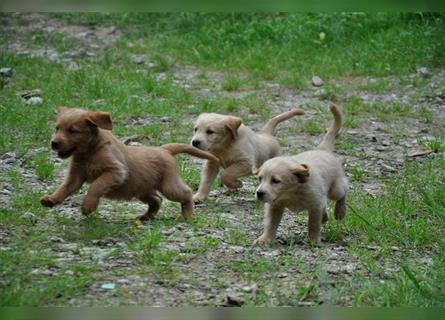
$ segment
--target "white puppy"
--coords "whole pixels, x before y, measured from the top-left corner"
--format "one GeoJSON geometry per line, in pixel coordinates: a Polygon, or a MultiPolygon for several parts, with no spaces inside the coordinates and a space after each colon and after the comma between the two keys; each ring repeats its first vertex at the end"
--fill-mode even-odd
{"type": "Polygon", "coordinates": [[[287,208],[295,212],[307,210],[309,214],[308,224],[309,234],[309,239],[319,245],[321,225],[328,220],[326,210],[328,198],[336,201],[334,212],[336,219],[342,219],[346,213],[345,201],[347,190],[347,181],[341,163],[333,154],[333,140],[341,128],[342,118],[341,112],[335,105],[331,105],[330,109],[334,117],[334,123],[325,136],[317,150],[304,152],[298,155],[277,157],[266,161],[260,169],[254,169],[253,173],[259,177],[260,183],[256,193],[257,199],[265,203],[265,211],[264,232],[253,244],[259,244],[275,239],[277,229],[282,217],[283,211],[287,208]]]}
{"type": "Polygon", "coordinates": [[[200,115],[197,120],[194,129],[194,135],[191,142],[193,146],[211,153],[219,159],[219,162],[211,160],[207,161],[202,172],[201,182],[198,190],[193,198],[195,202],[201,202],[208,196],[212,184],[218,173],[220,164],[224,169],[221,178],[222,183],[230,189],[236,189],[242,187],[242,182],[237,179],[240,177],[252,174],[252,168],[261,166],[265,161],[278,155],[280,150],[278,142],[272,134],[277,124],[294,116],[305,114],[302,109],[296,108],[279,115],[269,120],[259,133],[256,133],[249,128],[243,125],[241,118],[213,113],[205,113],[200,115]]]}

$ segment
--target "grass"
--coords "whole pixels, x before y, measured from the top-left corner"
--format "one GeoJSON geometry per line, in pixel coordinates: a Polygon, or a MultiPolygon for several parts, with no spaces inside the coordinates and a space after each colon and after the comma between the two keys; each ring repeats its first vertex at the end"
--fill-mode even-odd
{"type": "MultiPolygon", "coordinates": [[[[163,14],[153,13],[69,14],[51,13],[51,19],[97,27],[116,26],[124,35],[109,47],[98,51],[96,57],[76,57],[80,70],[68,70],[63,63],[6,52],[0,53],[0,66],[15,68],[14,77],[8,81],[0,79],[0,109],[2,116],[0,131],[0,201],[0,306],[121,305],[164,301],[168,304],[218,305],[228,289],[236,289],[247,306],[298,305],[302,303],[365,306],[445,306],[444,287],[445,162],[442,156],[445,144],[433,105],[420,98],[434,95],[430,80],[411,76],[419,66],[442,69],[445,63],[444,15],[339,13],[333,14],[163,14]],[[39,205],[39,198],[62,181],[61,174],[68,162],[55,163],[50,156],[49,140],[53,132],[54,110],[59,106],[66,105],[111,112],[114,123],[113,133],[120,138],[134,136],[147,137],[143,142],[155,145],[172,142],[190,143],[193,121],[200,112],[230,113],[242,117],[246,125],[257,125],[278,112],[275,107],[286,98],[299,104],[300,95],[312,101],[304,106],[314,117],[286,123],[277,134],[293,150],[305,151],[301,138],[319,140],[332,119],[323,107],[327,100],[337,101],[345,113],[344,128],[354,130],[335,139],[335,150],[344,157],[363,157],[361,149],[367,146],[352,132],[366,130],[369,119],[380,123],[395,141],[410,136],[411,122],[428,129],[428,139],[419,137],[417,144],[433,151],[429,156],[404,160],[403,168],[376,180],[372,167],[356,165],[345,168],[351,178],[348,215],[344,221],[335,221],[329,206],[330,221],[323,228],[323,247],[312,247],[306,243],[307,216],[286,213],[278,233],[288,241],[265,248],[250,247],[261,231],[263,205],[254,201],[255,178],[243,178],[247,188],[227,193],[217,178],[213,186],[215,193],[202,205],[196,206],[194,218],[186,225],[173,220],[181,208],[178,204],[164,201],[158,219],[146,224],[133,224],[133,218],[147,207],[138,203],[102,201],[99,211],[90,217],[81,217],[78,206],[87,188],[51,211],[39,205]],[[364,101],[359,94],[364,91],[377,97],[404,90],[415,91],[408,102],[364,101]],[[44,103],[38,106],[25,104],[16,93],[40,88],[44,103]],[[121,286],[116,280],[138,275],[143,287],[121,286]],[[381,191],[376,197],[361,190],[363,183],[378,183],[381,191]],[[178,73],[186,65],[196,73],[196,78],[178,81],[178,73]],[[155,66],[133,63],[132,56],[143,53],[155,66]],[[326,82],[321,90],[311,88],[310,80],[316,74],[326,82]],[[116,291],[97,291],[98,283],[118,283],[116,291]],[[162,295],[150,301],[151,289],[162,295]],[[61,249],[64,245],[73,246],[69,254],[61,249]],[[6,152],[13,152],[16,158],[7,158],[6,152]],[[209,93],[201,94],[198,89],[209,89],[209,93]],[[355,268],[352,272],[344,271],[345,266],[355,268]],[[190,289],[177,289],[189,283],[190,289]],[[343,271],[332,271],[334,265],[343,271]]],[[[62,55],[83,46],[82,41],[63,33],[39,31],[20,34],[18,28],[9,32],[0,43],[15,39],[31,50],[47,47],[62,55]]],[[[177,156],[181,176],[195,191],[199,185],[200,167],[190,156],[177,156]]],[[[17,25],[28,25],[25,16],[17,16],[17,25]]],[[[7,26],[8,14],[0,14],[0,20],[7,26]]]]}

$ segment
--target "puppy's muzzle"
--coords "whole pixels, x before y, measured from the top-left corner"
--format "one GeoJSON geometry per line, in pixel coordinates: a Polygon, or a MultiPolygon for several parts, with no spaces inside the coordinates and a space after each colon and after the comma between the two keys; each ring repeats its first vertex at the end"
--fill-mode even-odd
{"type": "Polygon", "coordinates": [[[60,145],[61,144],[57,141],[53,140],[52,142],[51,140],[51,146],[53,150],[57,151],[59,149],[60,145]]]}
{"type": "Polygon", "coordinates": [[[263,201],[264,201],[265,196],[266,194],[265,192],[261,190],[257,190],[256,195],[258,200],[263,201]]]}

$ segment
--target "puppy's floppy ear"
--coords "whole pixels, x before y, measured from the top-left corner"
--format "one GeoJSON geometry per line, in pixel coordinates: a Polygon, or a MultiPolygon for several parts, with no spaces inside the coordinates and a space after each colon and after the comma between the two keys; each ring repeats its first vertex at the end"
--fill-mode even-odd
{"type": "Polygon", "coordinates": [[[298,164],[298,165],[291,169],[292,174],[295,175],[300,183],[305,183],[310,175],[310,169],[308,165],[304,164],[298,164]]]}
{"type": "Polygon", "coordinates": [[[68,110],[70,108],[64,107],[58,107],[56,111],[56,115],[59,116],[68,110]]]}
{"type": "Polygon", "coordinates": [[[255,166],[253,166],[252,169],[252,173],[255,177],[256,176],[259,174],[260,170],[260,168],[258,168],[255,166]]]}
{"type": "Polygon", "coordinates": [[[106,112],[88,112],[87,116],[86,117],[86,122],[91,126],[93,126],[108,130],[112,130],[112,122],[110,113],[106,112]]]}
{"type": "Polygon", "coordinates": [[[225,121],[225,126],[229,131],[231,135],[234,140],[238,137],[238,129],[242,123],[242,121],[240,118],[232,116],[229,116],[225,121]]]}

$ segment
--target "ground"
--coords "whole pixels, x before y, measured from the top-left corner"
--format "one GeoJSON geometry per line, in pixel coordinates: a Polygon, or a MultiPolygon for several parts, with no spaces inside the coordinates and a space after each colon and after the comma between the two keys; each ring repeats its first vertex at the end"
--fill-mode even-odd
{"type": "MultiPolygon", "coordinates": [[[[439,63],[432,67],[420,65],[407,72],[380,74],[321,75],[325,83],[313,87],[310,76],[303,76],[291,85],[285,76],[252,75],[248,70],[235,70],[219,65],[193,63],[186,54],[176,54],[158,39],[107,23],[89,24],[69,16],[38,14],[1,14],[0,68],[13,68],[1,74],[2,124],[0,147],[0,297],[1,305],[63,305],[86,306],[98,305],[203,306],[236,305],[281,306],[332,305],[421,306],[444,305],[445,143],[444,137],[445,105],[445,69],[439,63]],[[196,206],[193,219],[187,224],[174,220],[180,207],[165,200],[156,221],[140,224],[133,220],[145,207],[137,202],[102,201],[98,211],[88,218],[81,216],[80,206],[86,187],[56,208],[48,209],[40,206],[39,199],[63,181],[68,162],[57,158],[49,148],[56,106],[65,105],[112,112],[114,121],[114,134],[127,143],[157,145],[170,142],[190,142],[194,120],[200,112],[214,111],[239,115],[252,129],[259,129],[269,117],[299,105],[306,110],[306,115],[281,123],[276,133],[283,148],[282,154],[294,154],[316,147],[333,118],[327,108],[331,100],[342,108],[345,115],[344,128],[336,141],[335,152],[342,159],[350,184],[347,218],[336,222],[332,215],[322,231],[322,245],[316,248],[307,242],[307,215],[286,212],[278,231],[278,242],[265,246],[252,246],[252,242],[261,234],[263,209],[253,196],[258,182],[252,177],[243,178],[243,188],[230,192],[217,181],[208,200],[196,206]],[[31,96],[42,98],[33,104],[31,96]]],[[[183,179],[196,190],[202,161],[188,156],[178,156],[183,179]]]]}

